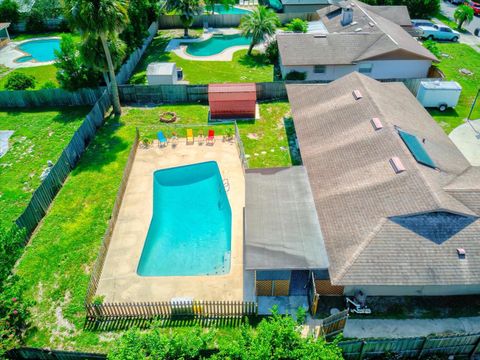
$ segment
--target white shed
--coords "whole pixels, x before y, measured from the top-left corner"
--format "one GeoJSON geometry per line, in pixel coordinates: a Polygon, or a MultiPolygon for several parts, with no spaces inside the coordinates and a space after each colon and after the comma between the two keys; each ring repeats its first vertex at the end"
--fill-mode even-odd
{"type": "Polygon", "coordinates": [[[146,73],[148,82],[149,85],[172,84],[177,84],[177,69],[175,63],[171,63],[165,62],[166,63],[155,62],[148,65],[146,73]]]}

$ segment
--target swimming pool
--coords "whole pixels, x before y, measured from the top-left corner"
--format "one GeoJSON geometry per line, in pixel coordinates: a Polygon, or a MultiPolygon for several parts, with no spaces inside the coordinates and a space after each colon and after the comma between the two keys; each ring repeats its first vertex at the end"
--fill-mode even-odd
{"type": "Polygon", "coordinates": [[[18,62],[36,61],[39,62],[47,62],[55,60],[55,56],[54,51],[60,49],[60,39],[48,38],[50,39],[44,39],[27,41],[22,43],[17,46],[19,50],[25,53],[30,54],[16,59],[15,61],[18,62]]]}
{"type": "MultiPolygon", "coordinates": [[[[223,5],[219,4],[215,4],[214,7],[214,13],[219,14],[246,14],[251,12],[252,11],[248,10],[236,7],[229,7],[228,9],[223,5]]],[[[212,7],[208,8],[211,9],[211,8],[212,7]]]]}
{"type": "Polygon", "coordinates": [[[212,161],[155,171],[153,175],[153,215],[137,270],[139,276],[186,276],[227,274],[230,270],[231,232],[232,215],[230,206],[217,163],[212,161]]]}
{"type": "Polygon", "coordinates": [[[221,53],[221,52],[230,47],[239,46],[250,45],[251,39],[238,34],[233,35],[214,35],[210,38],[204,41],[189,43],[187,45],[186,52],[191,55],[196,56],[209,56],[221,53]]]}

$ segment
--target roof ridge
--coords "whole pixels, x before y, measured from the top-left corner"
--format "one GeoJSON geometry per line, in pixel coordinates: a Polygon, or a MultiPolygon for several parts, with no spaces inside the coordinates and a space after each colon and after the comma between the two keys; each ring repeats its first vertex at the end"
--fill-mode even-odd
{"type": "MultiPolygon", "coordinates": [[[[463,175],[469,170],[473,168],[473,166],[471,165],[466,168],[460,173],[456,176],[452,178],[449,182],[446,183],[443,187],[444,190],[447,191],[446,187],[447,187],[453,183],[456,180],[463,175]]],[[[447,189],[450,190],[456,190],[454,189],[447,189]]],[[[471,189],[474,190],[476,189],[471,189]]]]}
{"type": "MultiPolygon", "coordinates": [[[[376,40],[361,53],[355,58],[355,61],[358,61],[364,53],[365,53],[369,50],[378,42],[385,37],[387,37],[391,39],[397,46],[398,50],[399,49],[398,44],[389,36],[384,32],[383,31],[381,32],[372,33],[370,34],[380,35],[376,40]]],[[[385,54],[390,53],[391,51],[388,52],[383,54],[385,54]]],[[[368,57],[364,59],[361,60],[365,60],[369,58],[368,57]]]]}
{"type": "Polygon", "coordinates": [[[361,254],[372,241],[375,237],[378,232],[383,228],[384,224],[389,220],[385,217],[380,219],[379,223],[374,227],[370,234],[367,235],[363,241],[357,248],[354,253],[350,258],[340,270],[336,272],[336,276],[330,280],[334,284],[341,280],[348,271],[354,264],[355,262],[361,254]]]}

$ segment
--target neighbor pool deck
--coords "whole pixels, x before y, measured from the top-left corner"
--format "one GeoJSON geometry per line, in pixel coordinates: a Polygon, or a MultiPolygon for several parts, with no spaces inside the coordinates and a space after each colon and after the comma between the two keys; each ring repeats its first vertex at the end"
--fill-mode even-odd
{"type": "MultiPolygon", "coordinates": [[[[160,149],[156,143],[148,149],[138,148],[107,255],[96,294],[105,296],[105,302],[119,302],[168,301],[175,297],[188,297],[198,300],[243,300],[243,210],[245,203],[245,182],[236,142],[224,142],[219,137],[213,146],[195,144],[187,146],[185,140],[180,138],[176,147],[169,146],[160,149]],[[232,211],[232,243],[231,270],[229,274],[216,276],[182,276],[160,277],[144,277],[137,275],[136,271],[151,220],[153,204],[153,171],[160,169],[202,162],[211,160],[217,161],[223,179],[228,179],[230,188],[227,193],[232,211]]],[[[199,198],[191,201],[203,201],[199,198]]]]}
{"type": "Polygon", "coordinates": [[[9,42],[6,46],[0,49],[0,64],[13,69],[18,68],[22,68],[42,66],[47,65],[53,64],[56,62],[54,61],[38,62],[33,60],[21,63],[14,61],[18,58],[26,55],[27,54],[18,49],[18,46],[23,43],[37,40],[54,39],[61,39],[58,37],[45,37],[33,38],[17,42],[13,41],[9,42]]]}

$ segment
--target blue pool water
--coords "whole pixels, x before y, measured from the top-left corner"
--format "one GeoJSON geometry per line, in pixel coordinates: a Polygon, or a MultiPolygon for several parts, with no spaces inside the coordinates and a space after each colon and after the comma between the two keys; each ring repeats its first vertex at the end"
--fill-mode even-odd
{"type": "Polygon", "coordinates": [[[215,35],[207,40],[199,42],[192,43],[188,43],[186,50],[187,53],[194,56],[208,56],[218,54],[230,47],[242,45],[250,45],[251,39],[238,34],[234,35],[215,35]]]}
{"type": "Polygon", "coordinates": [[[251,11],[236,7],[231,7],[227,9],[224,5],[219,4],[215,4],[214,7],[214,12],[218,14],[246,14],[251,12],[251,11]]]}
{"type": "Polygon", "coordinates": [[[29,54],[28,56],[23,56],[15,60],[18,62],[24,62],[34,60],[38,62],[46,62],[55,60],[55,56],[54,51],[60,49],[60,39],[45,39],[41,40],[37,40],[27,41],[17,46],[22,51],[29,54]]]}
{"type": "Polygon", "coordinates": [[[217,163],[213,161],[156,171],[153,175],[153,215],[137,270],[139,276],[187,276],[224,274],[230,272],[231,230],[231,209],[217,163]]]}

